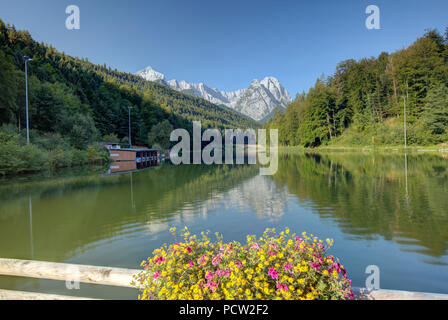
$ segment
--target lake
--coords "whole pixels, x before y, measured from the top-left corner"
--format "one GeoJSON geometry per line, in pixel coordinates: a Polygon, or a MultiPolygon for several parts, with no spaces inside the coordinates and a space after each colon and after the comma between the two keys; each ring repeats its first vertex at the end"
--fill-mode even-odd
{"type": "MultiPolygon", "coordinates": [[[[100,168],[80,168],[0,180],[0,257],[131,268],[135,268],[158,247],[173,240],[168,230],[172,225],[181,228],[187,225],[193,234],[208,230],[222,233],[225,240],[245,241],[247,233],[260,235],[266,227],[290,228],[297,233],[305,231],[322,239],[331,238],[335,241],[330,253],[338,257],[347,269],[353,286],[365,286],[367,265],[375,265],[380,268],[380,288],[441,293],[448,293],[448,160],[446,154],[388,154],[331,152],[319,154],[303,153],[280,153],[278,172],[273,176],[260,176],[257,165],[163,165],[159,167],[112,175],[100,168]]],[[[27,279],[0,276],[0,288],[90,297],[136,299],[137,290],[82,284],[79,290],[68,290],[62,281],[27,279]]]]}

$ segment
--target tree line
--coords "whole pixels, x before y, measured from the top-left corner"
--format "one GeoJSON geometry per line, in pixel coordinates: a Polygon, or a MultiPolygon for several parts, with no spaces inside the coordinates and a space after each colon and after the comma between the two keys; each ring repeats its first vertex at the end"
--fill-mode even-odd
{"type": "Polygon", "coordinates": [[[314,147],[330,144],[351,145],[398,145],[404,143],[403,127],[404,105],[405,101],[407,106],[408,143],[416,145],[436,144],[448,141],[448,28],[443,36],[436,30],[429,30],[409,47],[390,54],[383,52],[377,57],[365,58],[358,61],[351,59],[339,63],[334,74],[328,77],[320,77],[308,92],[299,94],[289,106],[284,114],[278,113],[267,123],[266,127],[279,129],[279,142],[283,145],[314,147]]]}

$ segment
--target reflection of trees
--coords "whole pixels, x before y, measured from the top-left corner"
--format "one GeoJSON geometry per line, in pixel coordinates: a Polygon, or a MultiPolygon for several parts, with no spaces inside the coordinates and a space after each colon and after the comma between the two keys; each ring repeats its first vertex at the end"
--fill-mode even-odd
{"type": "Polygon", "coordinates": [[[167,227],[169,221],[183,218],[179,213],[181,209],[189,206],[194,208],[196,204],[203,202],[217,194],[224,192],[257,174],[259,170],[254,166],[165,166],[155,170],[151,169],[133,173],[132,186],[132,194],[135,204],[135,210],[132,205],[130,179],[129,174],[105,177],[96,176],[77,177],[70,179],[58,179],[44,183],[36,182],[28,184],[10,186],[17,192],[12,192],[12,199],[2,201],[0,207],[0,257],[30,258],[30,231],[28,207],[28,194],[31,194],[33,201],[33,235],[34,255],[36,259],[55,261],[64,260],[74,255],[76,251],[81,252],[98,245],[98,241],[110,242],[119,237],[140,231],[155,233],[167,227]],[[20,196],[21,190],[29,192],[20,196]]]}
{"type": "Polygon", "coordinates": [[[387,239],[408,246],[403,249],[422,253],[432,256],[440,256],[446,254],[448,235],[448,173],[446,160],[436,155],[408,155],[408,201],[406,201],[405,170],[404,155],[371,155],[339,153],[326,154],[284,155],[279,162],[279,171],[273,178],[279,186],[285,186],[302,201],[312,201],[314,208],[321,216],[336,219],[342,231],[363,238],[368,238],[380,235],[387,239]]]}

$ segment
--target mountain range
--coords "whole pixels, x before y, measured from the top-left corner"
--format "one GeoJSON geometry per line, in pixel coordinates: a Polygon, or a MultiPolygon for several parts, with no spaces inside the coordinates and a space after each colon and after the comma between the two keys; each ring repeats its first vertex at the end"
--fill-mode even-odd
{"type": "Polygon", "coordinates": [[[146,80],[154,81],[181,92],[202,98],[211,102],[217,105],[222,105],[260,122],[264,122],[273,116],[276,109],[284,112],[287,106],[292,100],[288,92],[275,77],[267,77],[260,81],[256,79],[252,81],[248,88],[229,92],[224,91],[209,87],[203,83],[191,83],[184,80],[178,81],[174,79],[170,80],[166,79],[165,75],[155,70],[149,66],[135,74],[142,77],[146,80]]]}

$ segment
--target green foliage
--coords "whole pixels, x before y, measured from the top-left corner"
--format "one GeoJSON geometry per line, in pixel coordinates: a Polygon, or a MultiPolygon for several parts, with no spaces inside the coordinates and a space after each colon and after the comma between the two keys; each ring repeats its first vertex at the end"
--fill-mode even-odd
{"type": "Polygon", "coordinates": [[[109,156],[107,151],[101,149],[98,144],[93,144],[87,148],[87,156],[90,163],[98,163],[96,162],[104,163],[109,161],[109,156]]]}
{"type": "Polygon", "coordinates": [[[67,167],[71,166],[71,153],[65,150],[61,149],[57,149],[49,150],[48,153],[48,164],[50,168],[54,168],[67,167]]]}
{"type": "Polygon", "coordinates": [[[173,127],[168,120],[164,120],[153,127],[150,132],[148,136],[148,141],[149,145],[154,146],[152,145],[156,144],[160,145],[163,149],[165,149],[169,148],[171,144],[170,139],[170,135],[174,128],[173,127]]]}
{"type": "Polygon", "coordinates": [[[12,63],[10,58],[5,55],[1,50],[0,53],[0,113],[0,122],[12,121],[14,112],[16,108],[16,101],[17,89],[14,83],[15,78],[16,74],[12,63]]]}
{"type": "Polygon", "coordinates": [[[298,96],[295,101],[288,106],[285,114],[276,114],[265,127],[279,129],[279,142],[283,145],[299,145],[307,147],[313,147],[325,144],[369,145],[375,144],[398,145],[404,144],[403,121],[403,96],[406,96],[407,110],[408,144],[433,144],[447,141],[448,116],[447,109],[448,67],[448,41],[447,34],[444,39],[436,30],[430,30],[409,47],[391,54],[382,53],[376,58],[343,61],[337,66],[335,74],[326,79],[320,78],[309,92],[298,96]]]}
{"type": "Polygon", "coordinates": [[[425,107],[423,119],[426,126],[429,129],[430,133],[437,136],[437,140],[443,141],[447,139],[448,117],[448,88],[443,84],[439,84],[432,86],[427,95],[425,101],[425,107]]]}
{"type": "Polygon", "coordinates": [[[151,148],[154,149],[161,151],[163,150],[162,146],[160,144],[156,143],[152,145],[151,148]]]}
{"type": "Polygon", "coordinates": [[[111,135],[107,135],[103,136],[102,140],[103,142],[114,143],[119,143],[120,140],[116,134],[109,134],[111,135]]]}
{"type": "Polygon", "coordinates": [[[73,166],[82,165],[88,163],[89,159],[87,152],[83,150],[73,149],[71,151],[71,165],[73,166]]]}
{"type": "Polygon", "coordinates": [[[89,147],[87,151],[74,148],[67,143],[59,134],[47,134],[40,135],[34,131],[31,132],[31,143],[27,145],[24,131],[20,132],[16,132],[16,128],[12,125],[3,125],[0,129],[0,175],[8,175],[29,172],[34,172],[56,168],[67,167],[91,163],[107,163],[109,159],[108,153],[100,148],[96,144],[89,147]]]}

